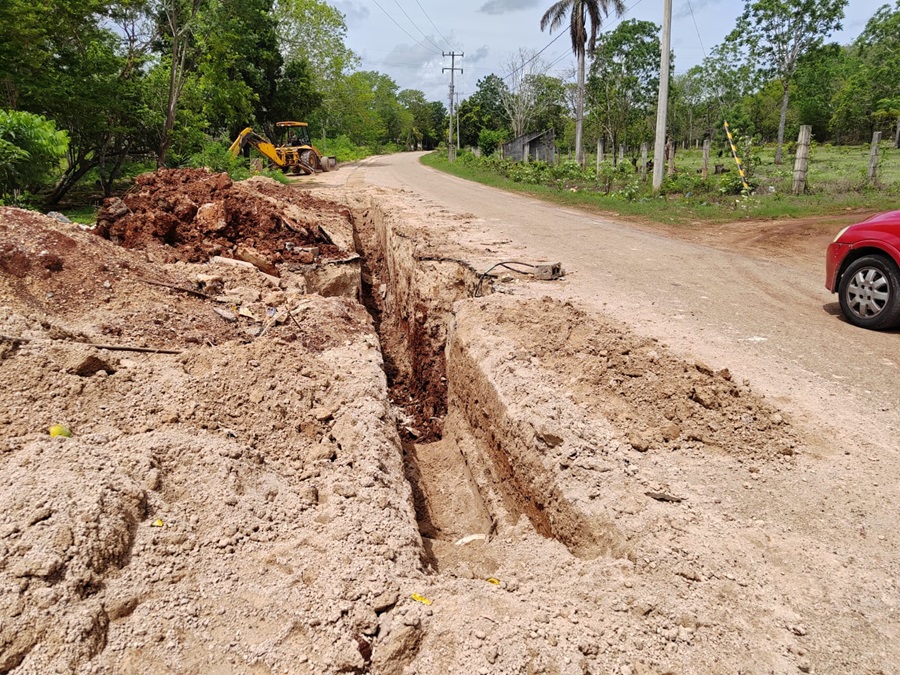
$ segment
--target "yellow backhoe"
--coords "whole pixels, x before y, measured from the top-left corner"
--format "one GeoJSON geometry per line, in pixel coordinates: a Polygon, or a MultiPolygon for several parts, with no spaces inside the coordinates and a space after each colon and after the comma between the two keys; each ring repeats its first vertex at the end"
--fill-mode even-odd
{"type": "Polygon", "coordinates": [[[264,137],[257,134],[248,126],[237,137],[229,149],[230,154],[235,157],[249,144],[284,172],[311,174],[321,171],[329,171],[335,167],[335,158],[324,156],[311,144],[307,122],[300,122],[285,121],[276,123],[276,128],[280,133],[282,144],[277,146],[264,137]]]}

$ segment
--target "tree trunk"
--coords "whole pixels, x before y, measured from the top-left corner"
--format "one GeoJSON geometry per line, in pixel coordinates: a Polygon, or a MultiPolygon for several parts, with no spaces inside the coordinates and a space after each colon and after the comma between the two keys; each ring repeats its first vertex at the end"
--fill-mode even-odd
{"type": "Polygon", "coordinates": [[[85,175],[96,166],[96,161],[81,160],[72,163],[54,187],[47,199],[47,204],[52,206],[57,204],[68,191],[85,175]]]}
{"type": "Polygon", "coordinates": [[[895,141],[895,148],[900,150],[900,117],[898,117],[896,122],[895,141]]]}
{"type": "Polygon", "coordinates": [[[583,46],[579,46],[578,55],[578,80],[576,100],[576,120],[575,133],[576,155],[576,162],[580,165],[584,165],[584,156],[582,142],[583,121],[585,90],[585,50],[583,46]]]}
{"type": "Polygon", "coordinates": [[[783,144],[786,122],[789,94],[789,82],[785,81],[783,84],[783,92],[778,131],[776,152],[774,162],[777,166],[782,164],[783,150],[783,144]]]}

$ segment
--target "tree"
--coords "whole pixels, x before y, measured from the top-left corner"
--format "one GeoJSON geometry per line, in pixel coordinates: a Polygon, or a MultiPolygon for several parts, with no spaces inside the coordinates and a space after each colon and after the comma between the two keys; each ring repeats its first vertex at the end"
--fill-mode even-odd
{"type": "Polygon", "coordinates": [[[503,67],[510,72],[510,86],[500,90],[500,101],[509,123],[514,138],[526,133],[534,118],[542,114],[547,101],[541,97],[539,76],[546,69],[534,50],[520,48],[508,58],[503,67]]]}
{"type": "Polygon", "coordinates": [[[894,122],[900,127],[900,120],[884,113],[892,108],[883,106],[879,102],[900,98],[900,79],[896,76],[900,69],[900,1],[893,6],[885,5],[878,9],[849,51],[843,77],[836,94],[832,126],[836,132],[860,138],[864,135],[870,136],[874,129],[888,131],[894,122]]]}
{"type": "Polygon", "coordinates": [[[813,137],[820,141],[828,139],[831,133],[830,122],[834,113],[834,101],[848,64],[848,50],[832,42],[809,52],[799,60],[791,92],[791,107],[796,109],[797,117],[802,124],[811,125],[813,137]]]}
{"type": "Polygon", "coordinates": [[[789,100],[789,88],[801,56],[820,45],[834,31],[840,29],[847,0],[746,0],[745,10],[727,40],[745,45],[749,50],[751,57],[758,59],[763,68],[779,81],[782,91],[775,164],[781,164],[785,125],[789,100]]]}
{"type": "Polygon", "coordinates": [[[502,102],[503,93],[509,89],[506,84],[498,75],[491,74],[478,81],[475,93],[461,102],[458,111],[460,119],[460,140],[463,145],[472,146],[478,144],[480,133],[484,130],[500,132],[506,130],[508,125],[502,102]]]}
{"type": "Polygon", "coordinates": [[[166,66],[169,72],[167,96],[163,124],[160,134],[157,156],[157,167],[165,166],[166,156],[171,143],[171,135],[175,122],[178,105],[189,71],[188,56],[193,44],[193,38],[197,17],[201,7],[202,0],[161,0],[156,10],[159,19],[162,41],[168,48],[165,58],[166,66]]]}
{"type": "Polygon", "coordinates": [[[569,15],[570,34],[573,52],[577,59],[576,141],[576,161],[582,164],[584,160],[584,153],[582,139],[585,93],[585,56],[586,52],[593,56],[598,31],[602,23],[602,17],[608,17],[611,3],[617,16],[621,16],[625,11],[624,3],[620,0],[558,0],[544,14],[540,23],[542,32],[549,26],[551,32],[561,26],[567,14],[569,15]],[[590,36],[587,31],[588,21],[590,25],[590,36]]]}
{"type": "Polygon", "coordinates": [[[41,116],[19,111],[9,111],[0,109],[0,204],[5,196],[11,195],[15,201],[18,192],[38,186],[47,181],[47,173],[57,167],[68,146],[68,137],[65,131],[58,131],[54,123],[41,116]]]}
{"type": "Polygon", "coordinates": [[[657,25],[647,21],[629,20],[622,23],[613,31],[604,35],[598,40],[587,86],[588,99],[591,103],[592,113],[604,135],[610,139],[613,149],[622,143],[634,147],[653,136],[647,120],[654,111],[660,64],[660,44],[657,25]]]}
{"type": "Polygon", "coordinates": [[[347,29],[344,15],[324,0],[275,0],[274,11],[277,21],[280,50],[286,61],[303,60],[310,64],[313,86],[320,94],[320,104],[316,110],[316,118],[311,120],[321,128],[323,137],[326,131],[341,126],[339,119],[343,114],[342,106],[348,90],[345,79],[359,63],[359,59],[345,44],[347,29]]]}

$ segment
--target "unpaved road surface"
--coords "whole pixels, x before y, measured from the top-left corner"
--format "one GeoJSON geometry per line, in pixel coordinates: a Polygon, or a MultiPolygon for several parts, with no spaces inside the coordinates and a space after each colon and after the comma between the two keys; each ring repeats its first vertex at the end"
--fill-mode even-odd
{"type": "Polygon", "coordinates": [[[471,183],[422,166],[414,153],[367,160],[347,178],[413,191],[441,208],[468,215],[469,226],[459,236],[480,247],[487,264],[506,259],[560,261],[568,272],[564,293],[625,322],[644,334],[655,336],[677,349],[730,368],[739,375],[752,378],[755,386],[786,405],[795,406],[829,437],[837,433],[882,454],[896,454],[900,443],[900,333],[862,331],[841,320],[836,297],[824,289],[824,247],[841,228],[866,216],[830,220],[817,227],[806,224],[777,227],[760,223],[754,235],[752,225],[716,226],[676,236],[667,235],[471,183]]]}
{"type": "Polygon", "coordinates": [[[560,209],[437,174],[405,155],[373,159],[285,187],[261,178],[235,184],[221,175],[177,170],[142,177],[136,190],[106,204],[97,233],[12,208],[0,213],[0,672],[493,674],[900,673],[897,413],[896,334],[871,334],[842,323],[821,283],[821,245],[840,224],[765,224],[664,232],[560,209]],[[540,281],[491,265],[505,260],[561,262],[568,274],[560,281],[540,281]],[[66,424],[71,437],[50,437],[50,424],[66,424]]]}

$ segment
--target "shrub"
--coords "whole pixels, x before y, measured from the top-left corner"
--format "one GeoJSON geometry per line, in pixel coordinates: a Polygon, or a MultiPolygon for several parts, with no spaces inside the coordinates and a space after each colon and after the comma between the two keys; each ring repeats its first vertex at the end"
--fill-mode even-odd
{"type": "Polygon", "coordinates": [[[483,156],[487,157],[493,154],[499,149],[500,145],[507,140],[507,135],[505,131],[499,131],[487,129],[482,129],[479,134],[478,141],[478,146],[481,151],[483,156]]]}
{"type": "Polygon", "coordinates": [[[17,204],[25,191],[38,188],[52,181],[52,170],[57,168],[68,147],[68,136],[66,132],[57,130],[53,121],[48,120],[41,116],[19,111],[0,110],[0,199],[17,204]]]}

